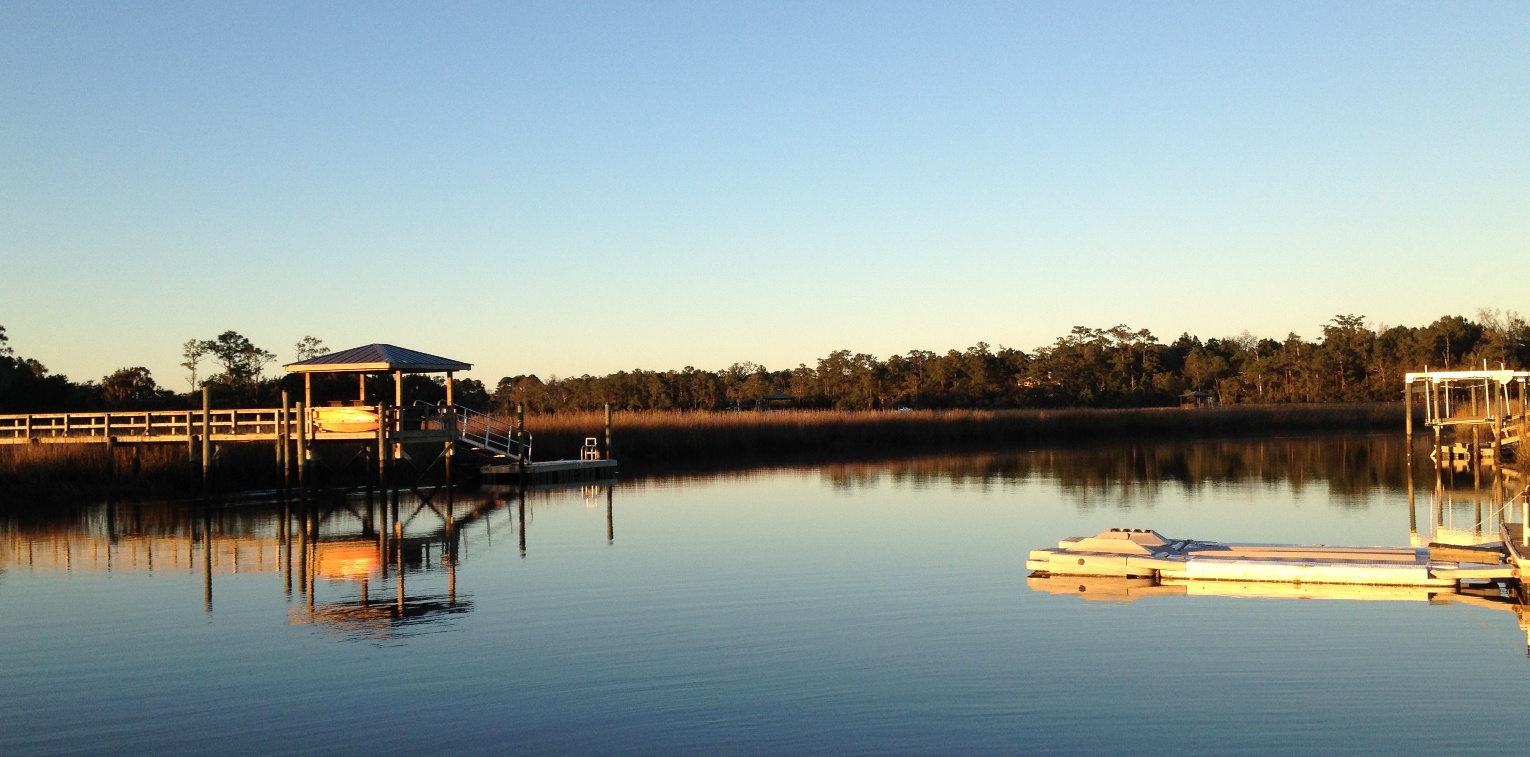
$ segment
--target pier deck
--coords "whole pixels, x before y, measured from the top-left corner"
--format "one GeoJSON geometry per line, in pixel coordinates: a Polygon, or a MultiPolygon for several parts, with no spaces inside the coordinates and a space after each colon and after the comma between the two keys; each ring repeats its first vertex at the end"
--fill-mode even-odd
{"type": "Polygon", "coordinates": [[[332,441],[394,444],[460,442],[499,457],[517,459],[530,453],[531,439],[511,422],[454,405],[421,405],[414,407],[369,406],[264,408],[248,409],[15,414],[0,416],[0,445],[37,444],[193,444],[205,440],[212,443],[283,442],[319,443],[332,441]]]}

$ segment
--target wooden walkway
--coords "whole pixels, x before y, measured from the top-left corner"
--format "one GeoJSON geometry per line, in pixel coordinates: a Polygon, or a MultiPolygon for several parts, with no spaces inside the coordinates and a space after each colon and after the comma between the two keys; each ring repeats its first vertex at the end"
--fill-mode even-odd
{"type": "Polygon", "coordinates": [[[306,408],[300,406],[287,408],[17,414],[0,416],[0,445],[37,444],[174,444],[267,442],[304,444],[337,441],[390,444],[459,442],[496,456],[516,460],[530,455],[531,438],[509,421],[456,406],[420,406],[405,408],[359,405],[306,408]]]}
{"type": "Polygon", "coordinates": [[[410,455],[401,445],[466,445],[499,460],[480,469],[492,484],[497,477],[522,478],[529,484],[570,484],[608,480],[616,476],[618,462],[602,455],[596,437],[588,437],[578,460],[531,461],[532,439],[517,422],[480,413],[456,405],[418,405],[406,408],[352,404],[338,406],[240,409],[56,413],[0,415],[0,445],[86,444],[105,445],[184,444],[193,461],[200,461],[207,476],[207,461],[216,456],[221,445],[264,441],[275,445],[284,481],[290,461],[307,461],[306,448],[330,442],[352,442],[378,450],[379,478],[383,459],[410,455]]]}
{"type": "Polygon", "coordinates": [[[299,417],[297,409],[289,409],[284,420],[282,409],[230,409],[204,412],[199,410],[68,413],[0,415],[0,444],[121,443],[189,443],[200,438],[205,427],[211,440],[219,442],[274,441],[282,438],[283,429],[295,429],[299,417]]]}

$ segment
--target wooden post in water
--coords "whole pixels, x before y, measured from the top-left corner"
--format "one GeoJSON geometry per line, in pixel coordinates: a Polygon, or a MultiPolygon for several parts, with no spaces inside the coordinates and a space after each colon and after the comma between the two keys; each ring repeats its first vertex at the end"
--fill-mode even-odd
{"type": "Polygon", "coordinates": [[[1494,417],[1494,436],[1493,441],[1495,470],[1499,465],[1499,460],[1503,451],[1504,414],[1507,407],[1506,396],[1500,398],[1501,391],[1506,395],[1506,385],[1500,384],[1499,389],[1495,389],[1490,400],[1490,407],[1494,417]]]}
{"type": "Polygon", "coordinates": [[[204,385],[202,395],[201,472],[204,492],[208,484],[210,466],[211,448],[210,389],[204,385]]]}
{"type": "Polygon", "coordinates": [[[605,416],[605,456],[607,460],[613,459],[612,444],[612,414],[611,405],[608,401],[604,406],[605,416]]]}
{"type": "Polygon", "coordinates": [[[388,406],[380,403],[376,408],[378,421],[376,445],[377,453],[377,460],[376,479],[378,490],[382,491],[385,485],[385,473],[387,454],[386,444],[387,436],[387,414],[388,406]]]}
{"type": "Polygon", "coordinates": [[[112,434],[111,421],[111,416],[110,412],[103,413],[103,431],[106,449],[106,470],[108,478],[112,480],[116,479],[115,458],[115,438],[112,434]]]}
{"type": "Polygon", "coordinates": [[[527,464],[525,423],[523,403],[516,403],[516,435],[520,443],[520,451],[517,462],[517,472],[522,485],[524,485],[527,464]]]}
{"type": "Polygon", "coordinates": [[[281,394],[281,414],[278,426],[278,443],[280,450],[279,457],[280,461],[282,482],[281,491],[287,492],[290,485],[291,471],[291,432],[289,399],[287,391],[283,390],[281,394]]]}
{"type": "Polygon", "coordinates": [[[1408,382],[1405,386],[1404,396],[1405,404],[1405,431],[1410,450],[1411,448],[1411,443],[1413,431],[1412,404],[1413,404],[1412,397],[1414,392],[1413,382],[1408,382]]]}
{"type": "Polygon", "coordinates": [[[296,408],[297,414],[296,452],[297,456],[297,476],[299,489],[306,497],[306,472],[308,455],[307,444],[307,415],[305,403],[299,403],[296,408]]]}

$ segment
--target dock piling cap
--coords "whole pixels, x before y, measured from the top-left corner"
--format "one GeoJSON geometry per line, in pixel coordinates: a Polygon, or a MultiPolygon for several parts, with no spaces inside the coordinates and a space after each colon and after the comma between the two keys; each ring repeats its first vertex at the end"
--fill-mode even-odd
{"type": "Polygon", "coordinates": [[[1091,537],[1085,537],[1070,546],[1071,550],[1124,554],[1150,554],[1164,550],[1169,545],[1169,541],[1155,531],[1148,529],[1128,529],[1114,528],[1091,537]]]}

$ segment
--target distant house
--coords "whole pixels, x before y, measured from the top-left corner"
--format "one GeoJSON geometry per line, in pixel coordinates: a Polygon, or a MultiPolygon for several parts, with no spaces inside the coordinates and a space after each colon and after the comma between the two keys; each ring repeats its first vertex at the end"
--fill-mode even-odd
{"type": "Polygon", "coordinates": [[[796,399],[794,396],[779,392],[768,395],[763,398],[766,408],[771,409],[779,409],[792,407],[795,403],[796,399]]]}
{"type": "Polygon", "coordinates": [[[1180,407],[1188,409],[1214,407],[1218,404],[1215,396],[1209,393],[1198,391],[1186,391],[1180,397],[1180,407]]]}

